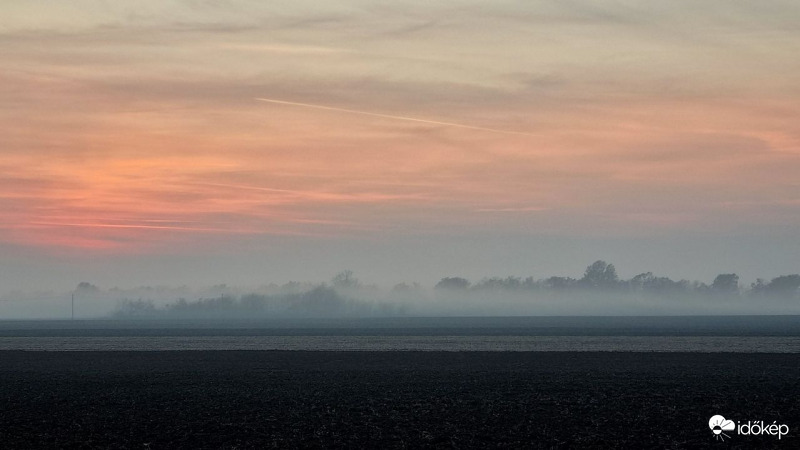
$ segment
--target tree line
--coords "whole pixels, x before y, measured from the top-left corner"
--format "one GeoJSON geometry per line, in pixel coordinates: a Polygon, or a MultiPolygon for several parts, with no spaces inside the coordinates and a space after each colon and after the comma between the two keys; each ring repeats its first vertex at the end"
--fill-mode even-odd
{"type": "MultiPolygon", "coordinates": [[[[388,292],[373,285],[364,284],[349,270],[341,271],[327,283],[306,283],[290,282],[280,286],[270,285],[265,292],[238,295],[226,292],[228,286],[220,285],[213,288],[220,292],[217,296],[189,300],[181,298],[159,307],[150,299],[121,299],[115,315],[119,317],[256,317],[260,316],[283,317],[301,317],[311,315],[358,316],[402,314],[408,312],[407,300],[434,299],[439,292],[446,298],[456,298],[460,295],[473,294],[478,295],[514,293],[524,296],[550,298],[561,293],[579,297],[583,294],[606,293],[622,298],[630,296],[661,297],[665,299],[685,297],[702,297],[800,300],[800,274],[778,276],[770,280],[758,279],[748,287],[741,285],[737,273],[718,274],[710,284],[697,281],[675,280],[645,272],[626,280],[619,277],[613,264],[598,260],[588,266],[581,278],[554,276],[541,279],[514,277],[486,277],[473,284],[465,278],[456,276],[442,278],[431,291],[416,283],[399,283],[388,292]]],[[[82,281],[75,292],[86,296],[105,294],[95,286],[82,281]]]]}
{"type": "Polygon", "coordinates": [[[531,277],[524,278],[511,276],[485,278],[473,284],[467,279],[460,277],[444,277],[434,286],[438,290],[469,291],[530,291],[541,290],[564,291],[570,290],[575,291],[586,290],[620,292],[637,292],[667,296],[697,294],[762,297],[772,297],[790,299],[800,296],[800,274],[781,275],[768,281],[760,278],[748,287],[740,285],[738,274],[732,273],[718,274],[710,285],[699,281],[673,280],[667,277],[657,276],[650,272],[643,272],[627,280],[620,279],[613,264],[598,260],[588,266],[580,279],[562,276],[553,276],[538,280],[531,277]]]}

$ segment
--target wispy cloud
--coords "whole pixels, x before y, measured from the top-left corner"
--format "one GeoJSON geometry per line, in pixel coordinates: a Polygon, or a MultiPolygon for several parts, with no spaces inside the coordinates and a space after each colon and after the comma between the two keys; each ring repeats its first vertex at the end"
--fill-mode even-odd
{"type": "Polygon", "coordinates": [[[135,7],[77,2],[42,9],[26,2],[0,4],[0,47],[5,67],[0,74],[0,222],[5,242],[134,246],[139,242],[180,242],[247,233],[365,234],[363,230],[412,233],[416,230],[512,230],[523,234],[543,228],[593,234],[599,226],[620,233],[649,230],[649,222],[679,232],[726,220],[742,225],[794,222],[792,198],[784,194],[795,188],[800,142],[796,54],[798,6],[789,2],[768,2],[768,7],[724,2],[598,5],[587,2],[486,2],[372,4],[303,2],[216,5],[212,2],[144,2],[135,7]]]}
{"type": "Polygon", "coordinates": [[[59,222],[31,222],[30,225],[40,225],[56,227],[100,228],[140,229],[147,230],[167,230],[193,232],[215,232],[234,233],[243,231],[227,228],[210,228],[192,227],[168,225],[153,225],[106,223],[81,223],[59,222]]]}
{"type": "Polygon", "coordinates": [[[544,207],[534,206],[523,206],[519,207],[513,207],[491,208],[481,208],[474,210],[477,212],[513,212],[536,212],[545,211],[549,209],[544,207]]]}
{"type": "Polygon", "coordinates": [[[247,52],[264,53],[306,54],[313,55],[351,53],[352,50],[341,48],[320,46],[304,45],[280,44],[242,43],[231,42],[218,44],[216,47],[225,50],[235,50],[247,52]]]}
{"type": "Polygon", "coordinates": [[[348,109],[322,105],[263,98],[255,98],[259,101],[283,105],[296,106],[339,112],[389,119],[406,121],[451,127],[505,134],[512,134],[530,136],[537,136],[536,134],[519,131],[506,130],[469,125],[458,123],[404,116],[393,115],[357,110],[348,109]]]}

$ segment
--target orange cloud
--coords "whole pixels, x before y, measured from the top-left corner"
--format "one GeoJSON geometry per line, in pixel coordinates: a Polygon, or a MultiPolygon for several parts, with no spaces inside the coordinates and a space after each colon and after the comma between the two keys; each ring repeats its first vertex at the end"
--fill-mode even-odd
{"type": "Polygon", "coordinates": [[[0,30],[4,66],[0,72],[0,241],[16,244],[132,251],[145,247],[193,245],[211,236],[234,239],[250,234],[351,235],[475,231],[595,233],[647,233],[654,227],[681,232],[726,222],[759,227],[797,221],[796,179],[800,166],[800,106],[791,28],[774,28],[776,40],[759,33],[763,11],[740,12],[746,35],[717,33],[715,14],[700,11],[687,28],[684,15],[666,7],[659,17],[641,17],[624,10],[600,18],[579,7],[530,5],[510,14],[500,5],[454,15],[434,5],[424,7],[431,16],[449,19],[444,29],[385,14],[366,22],[343,12],[318,26],[269,10],[217,20],[214,14],[191,11],[197,22],[177,25],[155,13],[142,24],[103,15],[84,17],[71,28],[59,16],[19,19],[26,27],[0,30]],[[654,20],[680,28],[691,40],[691,52],[680,36],[645,29],[654,20]],[[717,47],[749,42],[738,60],[717,47]],[[254,102],[257,97],[276,97],[289,104],[254,102]],[[608,39],[598,40],[588,29],[603,30],[608,39]],[[485,39],[474,39],[476,25],[487,32],[485,39]]]}

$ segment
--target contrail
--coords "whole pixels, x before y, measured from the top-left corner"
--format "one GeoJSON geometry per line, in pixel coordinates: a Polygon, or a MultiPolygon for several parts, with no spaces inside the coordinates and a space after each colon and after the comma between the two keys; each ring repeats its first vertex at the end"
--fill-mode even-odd
{"type": "Polygon", "coordinates": [[[384,118],[417,122],[438,125],[499,133],[532,136],[536,136],[535,134],[524,132],[483,127],[469,125],[457,123],[431,120],[402,116],[383,114],[364,111],[347,109],[329,106],[287,101],[263,98],[255,98],[255,100],[284,105],[299,106],[324,110],[342,112],[384,118]]]}

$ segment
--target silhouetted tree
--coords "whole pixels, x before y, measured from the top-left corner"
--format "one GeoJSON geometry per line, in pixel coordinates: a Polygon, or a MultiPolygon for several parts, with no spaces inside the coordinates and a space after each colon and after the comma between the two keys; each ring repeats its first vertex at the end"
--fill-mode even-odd
{"type": "Polygon", "coordinates": [[[770,296],[784,298],[793,298],[797,296],[800,290],[800,275],[796,274],[785,275],[774,278],[767,284],[761,288],[762,292],[770,296]]]}
{"type": "Polygon", "coordinates": [[[737,274],[733,273],[721,274],[716,277],[712,283],[711,288],[712,292],[720,294],[731,295],[738,294],[739,290],[739,278],[737,274]]]}
{"type": "Polygon", "coordinates": [[[508,276],[510,277],[503,278],[497,277],[485,278],[473,286],[473,289],[478,290],[516,290],[520,289],[522,282],[519,277],[508,276]]]}
{"type": "Polygon", "coordinates": [[[537,289],[539,287],[539,283],[531,276],[527,276],[523,281],[521,287],[522,289],[529,290],[537,289]]]}
{"type": "Polygon", "coordinates": [[[751,283],[750,290],[750,295],[755,296],[761,295],[765,294],[767,284],[763,278],[757,278],[755,282],[751,283]]]}
{"type": "Polygon", "coordinates": [[[707,294],[711,291],[711,287],[705,283],[698,281],[692,281],[689,285],[690,289],[695,293],[700,294],[707,294]]]}
{"type": "Polygon", "coordinates": [[[464,278],[458,277],[444,277],[436,284],[435,289],[465,290],[470,286],[470,282],[464,278]]]}
{"type": "Polygon", "coordinates": [[[650,284],[655,277],[651,272],[639,273],[630,280],[629,279],[628,285],[634,290],[646,290],[648,285],[650,284]]]}
{"type": "Polygon", "coordinates": [[[346,300],[337,293],[334,289],[323,286],[318,286],[310,291],[300,294],[295,294],[290,309],[300,310],[310,312],[316,312],[331,313],[340,312],[341,309],[346,306],[346,300]]]}
{"type": "Polygon", "coordinates": [[[586,287],[597,288],[609,288],[616,287],[619,281],[614,265],[601,260],[598,260],[587,267],[587,268],[583,277],[580,281],[580,284],[586,287]]]}
{"type": "Polygon", "coordinates": [[[557,290],[561,290],[569,288],[574,286],[578,282],[574,278],[568,277],[553,276],[546,279],[543,283],[545,287],[550,289],[557,290]]]}
{"type": "Polygon", "coordinates": [[[656,277],[650,272],[645,272],[637,275],[627,282],[631,290],[645,292],[660,294],[675,294],[688,291],[687,282],[681,281],[674,281],[667,277],[656,277]]]}
{"type": "Polygon", "coordinates": [[[125,299],[120,304],[116,312],[116,316],[125,318],[148,317],[155,315],[157,310],[154,304],[151,300],[144,300],[140,299],[136,300],[125,299]]]}
{"type": "Polygon", "coordinates": [[[332,282],[333,286],[337,288],[352,289],[358,288],[360,284],[359,280],[354,276],[354,272],[351,270],[344,270],[333,277],[332,282]]]}

